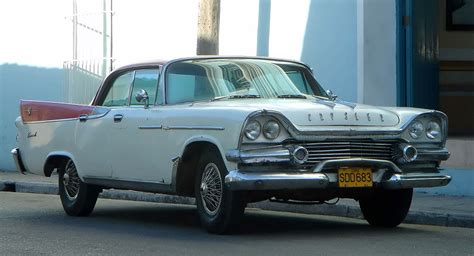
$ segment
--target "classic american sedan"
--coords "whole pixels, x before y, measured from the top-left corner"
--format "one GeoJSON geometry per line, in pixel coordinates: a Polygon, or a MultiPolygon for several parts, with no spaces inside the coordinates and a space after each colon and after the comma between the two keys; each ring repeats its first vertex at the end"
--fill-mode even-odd
{"type": "Polygon", "coordinates": [[[204,228],[211,233],[225,233],[237,225],[247,203],[268,200],[284,203],[323,203],[336,198],[350,198],[358,200],[365,219],[373,226],[394,227],[404,221],[411,204],[413,188],[443,186],[450,182],[451,177],[440,173],[440,162],[450,157],[445,145],[447,130],[447,116],[439,111],[411,108],[379,107],[351,103],[337,99],[330,91],[325,91],[315,79],[310,68],[299,62],[276,59],[249,57],[197,57],[135,64],[117,69],[106,77],[91,104],[87,105],[21,100],[21,116],[16,120],[19,147],[11,150],[19,171],[49,176],[57,171],[59,178],[59,193],[65,213],[74,216],[85,216],[91,214],[101,190],[113,188],[195,197],[199,216],[204,228]]]}

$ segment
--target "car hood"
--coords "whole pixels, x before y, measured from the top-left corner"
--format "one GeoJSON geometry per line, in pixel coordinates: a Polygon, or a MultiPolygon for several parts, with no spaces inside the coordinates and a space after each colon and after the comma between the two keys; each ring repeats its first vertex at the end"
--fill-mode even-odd
{"type": "Polygon", "coordinates": [[[234,99],[232,100],[225,100],[206,103],[201,103],[209,106],[218,107],[222,107],[243,108],[249,111],[255,111],[262,110],[279,112],[283,115],[296,126],[363,126],[398,126],[400,119],[397,113],[388,108],[378,107],[341,101],[314,100],[292,99],[234,99]]]}

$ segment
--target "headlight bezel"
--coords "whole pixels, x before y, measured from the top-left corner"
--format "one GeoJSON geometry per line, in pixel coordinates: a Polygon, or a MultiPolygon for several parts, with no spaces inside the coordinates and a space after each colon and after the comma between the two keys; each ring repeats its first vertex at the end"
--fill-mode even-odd
{"type": "Polygon", "coordinates": [[[280,113],[269,111],[260,111],[252,113],[248,116],[243,125],[241,132],[239,146],[243,144],[269,144],[267,145],[279,144],[288,139],[293,137],[291,136],[289,131],[288,122],[280,113]],[[257,139],[253,140],[250,139],[246,136],[245,131],[247,126],[256,120],[261,126],[261,130],[260,134],[257,139]],[[273,122],[278,123],[279,130],[278,135],[273,138],[268,136],[264,136],[264,126],[273,122]]]}
{"type": "Polygon", "coordinates": [[[433,143],[431,142],[442,143],[439,145],[445,145],[447,136],[447,131],[448,123],[447,116],[443,113],[438,111],[429,112],[420,114],[415,117],[404,127],[403,132],[402,138],[406,141],[416,143],[433,143]],[[410,133],[412,126],[419,121],[423,126],[423,131],[420,137],[416,139],[412,137],[410,133]],[[436,138],[430,138],[427,133],[428,127],[431,122],[438,124],[440,129],[439,134],[436,138]]]}

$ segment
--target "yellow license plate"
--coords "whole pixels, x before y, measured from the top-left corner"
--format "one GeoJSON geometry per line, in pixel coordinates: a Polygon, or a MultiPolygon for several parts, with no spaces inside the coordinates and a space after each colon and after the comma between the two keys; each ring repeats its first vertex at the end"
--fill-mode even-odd
{"type": "Polygon", "coordinates": [[[338,183],[339,187],[347,188],[356,187],[372,187],[373,185],[372,173],[371,168],[357,167],[343,167],[338,169],[338,183]]]}

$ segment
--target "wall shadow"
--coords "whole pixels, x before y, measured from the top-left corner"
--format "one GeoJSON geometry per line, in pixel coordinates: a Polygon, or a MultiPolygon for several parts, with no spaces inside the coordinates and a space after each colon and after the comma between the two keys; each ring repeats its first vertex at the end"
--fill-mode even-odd
{"type": "Polygon", "coordinates": [[[16,128],[14,122],[19,114],[19,103],[20,99],[28,99],[52,101],[62,101],[62,86],[64,82],[64,74],[62,69],[56,68],[48,68],[36,67],[13,64],[4,64],[0,66],[0,170],[11,171],[15,170],[13,161],[9,151],[16,146],[16,128]]]}
{"type": "Polygon", "coordinates": [[[325,89],[331,89],[344,100],[357,101],[357,1],[312,0],[310,4],[301,56],[301,60],[313,67],[316,78],[325,89]]]}
{"type": "Polygon", "coordinates": [[[271,11],[271,0],[259,0],[258,26],[257,39],[257,56],[269,56],[269,41],[270,33],[271,11]]]}

